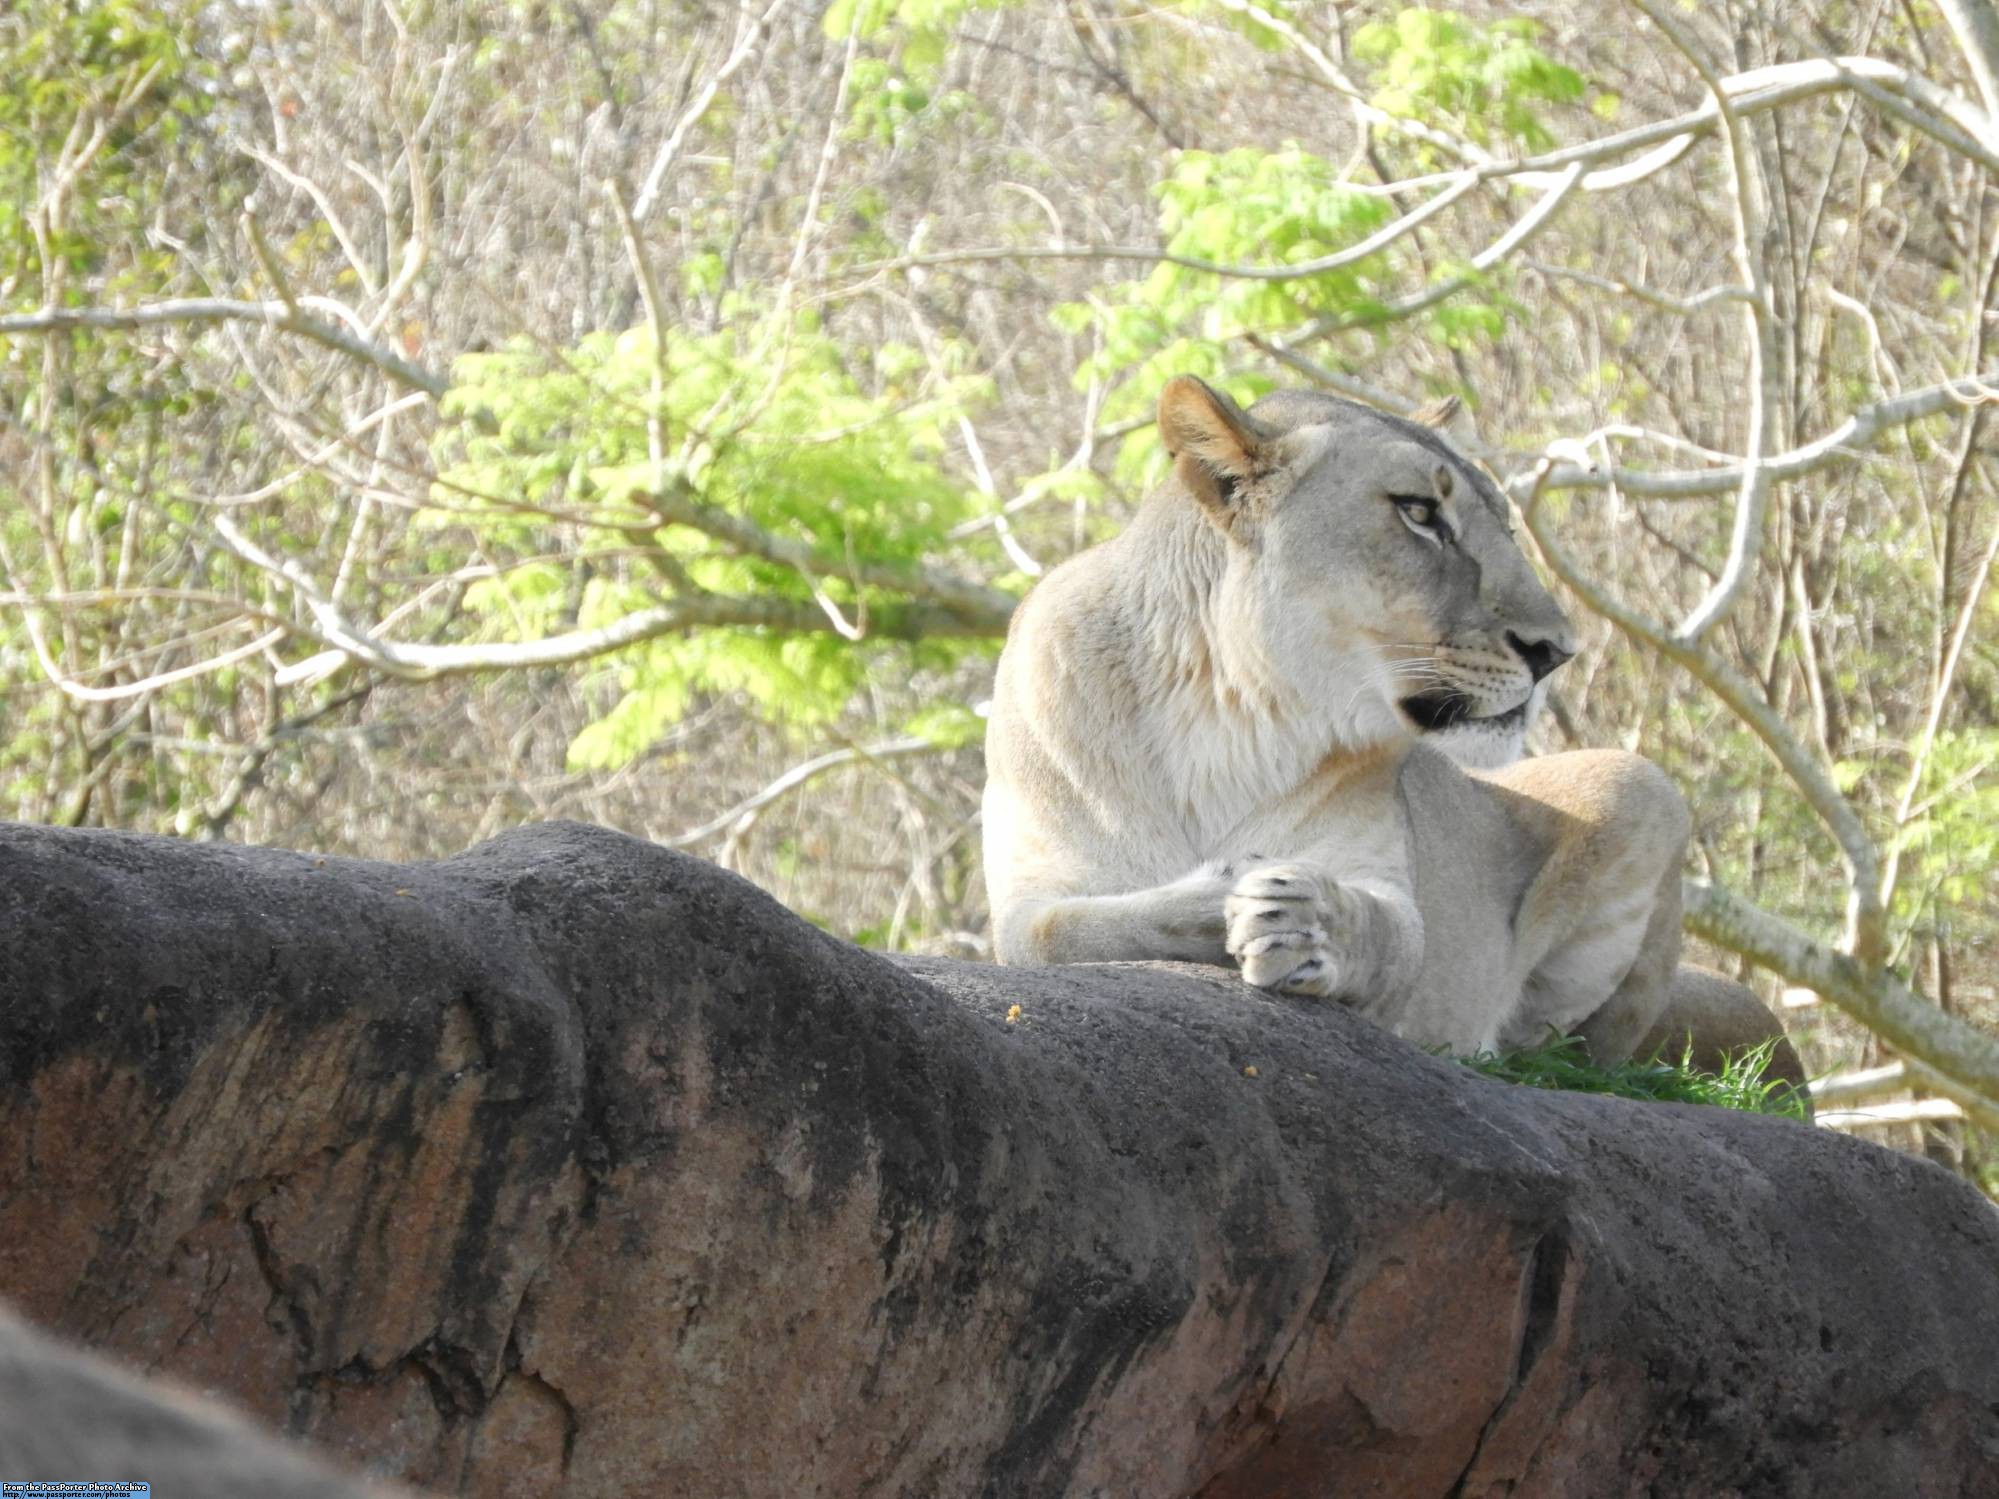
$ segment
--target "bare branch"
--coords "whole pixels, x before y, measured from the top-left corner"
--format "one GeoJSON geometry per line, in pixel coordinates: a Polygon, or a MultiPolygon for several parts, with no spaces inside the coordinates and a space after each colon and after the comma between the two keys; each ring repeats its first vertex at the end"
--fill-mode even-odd
{"type": "MultiPolygon", "coordinates": [[[[1554,537],[1539,506],[1544,485],[1536,483],[1521,508],[1523,521],[1551,571],[1592,609],[1633,639],[1675,662],[1707,687],[1759,738],[1839,844],[1849,869],[1849,932],[1855,943],[1879,944],[1882,921],[1877,853],[1856,811],[1835,784],[1828,770],[1811,757],[1755,685],[1731,666],[1710,654],[1699,642],[1683,638],[1617,600],[1584,575],[1554,537]]],[[[1535,471],[1544,481],[1554,466],[1545,458],[1535,471]]],[[[1877,950],[1865,954],[1871,967],[1878,959],[1877,950]]]]}
{"type": "MultiPolygon", "coordinates": [[[[1939,383],[1854,409],[1845,422],[1815,440],[1766,459],[1762,466],[1771,479],[1791,480],[1835,462],[1864,456],[1863,449],[1884,431],[1945,411],[1999,401],[1999,369],[1939,383]]],[[[1540,485],[1543,490],[1616,488],[1636,497],[1666,500],[1701,499],[1740,487],[1744,467],[1736,465],[1706,469],[1654,471],[1561,464],[1552,469],[1540,485]]],[[[1520,472],[1506,486],[1517,500],[1529,493],[1537,482],[1533,470],[1520,472]]]]}
{"type": "Polygon", "coordinates": [[[666,439],[664,411],[669,352],[665,307],[656,276],[640,230],[615,179],[606,179],[601,186],[618,220],[653,342],[650,403],[646,413],[649,458],[655,487],[663,486],[666,439]]]}
{"type": "Polygon", "coordinates": [[[200,503],[224,508],[239,507],[262,502],[278,494],[308,475],[322,472],[334,456],[353,446],[360,438],[402,412],[430,398],[425,391],[410,391],[378,407],[304,457],[303,462],[252,490],[198,498],[200,503]]]}
{"type": "Polygon", "coordinates": [[[1954,32],[1977,85],[1988,117],[1999,121],[1999,12],[1990,0],[1935,0],[1954,32]]]}
{"type": "MultiPolygon", "coordinates": [[[[296,563],[271,557],[222,516],[213,526],[230,550],[243,560],[287,584],[313,617],[313,627],[292,629],[330,647],[304,661],[281,668],[274,679],[280,686],[319,679],[355,661],[402,680],[421,681],[452,675],[567,664],[601,656],[645,640],[695,628],[761,628],[787,633],[822,633],[835,627],[817,605],[774,597],[742,597],[699,593],[629,614],[605,626],[522,642],[427,644],[384,640],[348,619],[296,563]]],[[[870,611],[869,637],[886,639],[981,638],[1003,634],[1014,601],[994,592],[1006,607],[979,614],[946,606],[919,604],[877,606],[870,611]]]]}
{"type": "Polygon", "coordinates": [[[689,132],[709,109],[721,87],[754,56],[770,27],[791,0],[775,0],[739,34],[728,56],[716,71],[710,75],[659,148],[630,213],[635,222],[643,226],[656,206],[669,173],[689,132]]]}
{"type": "Polygon", "coordinates": [[[1694,641],[1732,608],[1750,578],[1762,540],[1772,478],[1766,464],[1785,394],[1775,305],[1764,260],[1765,192],[1757,151],[1723,81],[1677,18],[1653,0],[1632,0],[1699,72],[1715,105],[1727,148],[1733,214],[1735,270],[1748,294],[1743,300],[1748,359],[1749,408],[1744,459],[1728,554],[1719,579],[1675,631],[1683,640],[1694,641]]]}
{"type": "Polygon", "coordinates": [[[1812,1080],[1807,1086],[1814,1103],[1821,1107],[1832,1104],[1850,1107],[1881,1098],[1905,1092],[1910,1088],[1909,1069],[1903,1061],[1897,1060],[1880,1066],[1860,1068],[1812,1080]]]}
{"type": "Polygon", "coordinates": [[[47,679],[66,696],[80,703],[111,703],[142,697],[171,685],[208,675],[256,656],[279,643],[290,632],[287,627],[276,628],[244,644],[198,662],[109,687],[93,687],[80,682],[62,670],[53,657],[31,606],[24,610],[23,617],[34,654],[47,679]]]}
{"type": "MultiPolygon", "coordinates": [[[[1999,525],[1994,525],[1964,594],[1931,691],[1929,705],[1910,757],[1906,779],[1894,811],[1895,834],[1882,877],[1882,902],[1892,902],[1906,840],[1899,835],[1922,811],[1915,802],[1926,778],[1952,688],[1999,552],[1999,525]]],[[[1966,431],[1967,451],[1975,433],[1975,425],[1966,431]]]]}
{"type": "MultiPolygon", "coordinates": [[[[1494,158],[1473,143],[1414,120],[1386,113],[1370,102],[1361,88],[1322,50],[1289,21],[1252,0],[1216,0],[1224,9],[1249,17],[1296,48],[1328,87],[1348,99],[1359,122],[1426,143],[1474,166],[1481,180],[1508,178],[1543,190],[1555,184],[1548,174],[1578,162],[1594,164],[1647,146],[1661,149],[1639,167],[1590,172],[1580,183],[1585,192],[1625,186],[1672,163],[1695,136],[1712,133],[1721,119],[1715,97],[1688,114],[1577,145],[1511,161],[1494,158]]],[[[1766,66],[1719,79],[1720,93],[1734,103],[1738,117],[1777,108],[1813,95],[1844,88],[1893,104],[1899,118],[1990,170],[1999,172],[1999,149],[1992,121],[1976,106],[1918,74],[1879,58],[1842,56],[1766,66]]]]}
{"type": "MultiPolygon", "coordinates": [[[[1419,403],[1354,376],[1330,368],[1293,349],[1288,340],[1257,335],[1245,335],[1245,341],[1275,360],[1315,383],[1359,401],[1399,415],[1409,415],[1419,403]]],[[[1469,455],[1484,460],[1496,455],[1479,444],[1460,444],[1466,447],[1469,455]]]]}
{"type": "MultiPolygon", "coordinates": [[[[1999,171],[1999,154],[1983,140],[1990,127],[1976,106],[1907,69],[1881,59],[1862,56],[1839,56],[1763,66],[1719,80],[1739,119],[1779,108],[1822,94],[1844,90],[1859,93],[1877,102],[1892,98],[1907,109],[1899,118],[1991,171],[1999,171]]],[[[1697,110],[1585,142],[1506,162],[1494,162],[1479,169],[1481,176],[1520,178],[1527,174],[1552,171],[1578,161],[1592,162],[1688,136],[1711,134],[1721,119],[1712,95],[1697,110]]]]}
{"type": "Polygon", "coordinates": [[[1691,316],[1723,302],[1748,300],[1753,295],[1748,288],[1731,284],[1714,286],[1692,296],[1683,298],[1624,280],[1536,261],[1525,261],[1524,266],[1545,277],[1570,281],[1607,293],[1628,296],[1676,315],[1691,316]]]}
{"type": "Polygon", "coordinates": [[[1469,193],[1480,181],[1474,172],[1457,173],[1445,187],[1416,208],[1351,246],[1311,260],[1276,266],[1229,264],[1143,247],[1042,246],[988,247],[914,254],[847,267],[841,274],[858,275],[967,263],[1052,259],[1079,260],[1128,260],[1171,265],[1224,278],[1276,282],[1305,279],[1355,263],[1378,253],[1469,193]]]}
{"type": "Polygon", "coordinates": [[[297,309],[296,298],[282,269],[266,240],[255,214],[247,210],[239,216],[239,224],[259,268],[287,308],[295,313],[297,309]]]}
{"type": "Polygon", "coordinates": [[[1870,974],[1851,957],[1832,951],[1788,923],[1707,882],[1690,878],[1683,883],[1683,906],[1686,928],[1704,939],[1746,957],[1795,983],[1813,989],[1894,1046],[1976,1096],[1987,1109],[1999,1107],[1999,1039],[1915,995],[1884,969],[1870,974]]]}
{"type": "MultiPolygon", "coordinates": [[[[1277,267],[1231,264],[1136,247],[1069,247],[1065,246],[991,247],[910,255],[851,268],[851,275],[962,263],[1041,259],[1128,260],[1167,264],[1232,279],[1277,282],[1305,279],[1360,261],[1383,250],[1468,193],[1483,180],[1477,171],[1454,174],[1447,186],[1422,205],[1345,249],[1307,261],[1277,267]]],[[[1287,342],[1310,340],[1338,327],[1404,318],[1448,299],[1515,252],[1544,226],[1583,180],[1579,162],[1550,175],[1545,194],[1500,237],[1470,260],[1470,270],[1371,311],[1364,317],[1327,318],[1316,322],[1287,342]]]]}
{"type": "Polygon", "coordinates": [[[219,298],[167,299],[130,308],[48,307],[33,313],[0,315],[0,335],[44,334],[85,329],[126,330],[149,327],[229,322],[255,323],[301,336],[328,348],[369,363],[402,384],[436,399],[449,387],[446,377],[408,361],[366,338],[342,330],[280,300],[254,302],[219,298]]]}
{"type": "MultiPolygon", "coordinates": [[[[364,639],[354,627],[346,627],[347,641],[280,669],[275,679],[280,686],[319,679],[356,662],[404,680],[425,681],[442,677],[571,664],[603,656],[637,643],[689,630],[709,628],[763,629],[789,634],[830,632],[832,625],[815,605],[765,597],[739,597],[704,593],[628,614],[609,625],[523,642],[432,645],[364,639]]],[[[990,638],[1004,631],[985,627],[942,609],[917,605],[878,607],[871,611],[869,637],[879,639],[990,638]]]]}
{"type": "Polygon", "coordinates": [[[1904,1060],[1904,1065],[1914,1085],[1955,1102],[1973,1122],[1983,1129],[1999,1134],[1999,1102],[1965,1086],[1927,1063],[1913,1057],[1904,1060]]]}
{"type": "Polygon", "coordinates": [[[244,153],[312,200],[366,294],[372,297],[380,290],[371,263],[351,234],[328,193],[319,184],[291,167],[273,153],[256,146],[245,146],[244,153]]]}
{"type": "Polygon", "coordinates": [[[940,750],[940,746],[922,737],[903,737],[864,747],[848,746],[830,751],[791,768],[757,792],[705,823],[673,837],[653,840],[663,847],[678,848],[698,843],[718,833],[729,832],[733,837],[741,830],[733,826],[756,816],[763,808],[825,772],[856,761],[869,761],[940,750]]]}
{"type": "Polygon", "coordinates": [[[789,308],[792,289],[817,236],[819,213],[830,171],[839,151],[841,131],[845,120],[846,104],[860,42],[862,10],[857,5],[850,21],[840,69],[814,174],[803,208],[790,259],[776,300],[781,311],[789,308]]]}
{"type": "Polygon", "coordinates": [[[1963,1120],[1965,1113],[1955,1101],[1948,1099],[1921,1099],[1880,1103],[1856,1109],[1831,1110],[1819,1113],[1815,1122],[1822,1128],[1844,1131],[1963,1120]]]}
{"type": "Polygon", "coordinates": [[[1454,276],[1414,294],[1388,302],[1364,315],[1320,320],[1302,336],[1313,338],[1339,327],[1373,323],[1404,318],[1438,304],[1478,281],[1479,276],[1507,258],[1542,228],[1576,188],[1583,177],[1582,163],[1574,163],[1557,175],[1540,200],[1502,235],[1470,260],[1470,271],[1454,276]]]}

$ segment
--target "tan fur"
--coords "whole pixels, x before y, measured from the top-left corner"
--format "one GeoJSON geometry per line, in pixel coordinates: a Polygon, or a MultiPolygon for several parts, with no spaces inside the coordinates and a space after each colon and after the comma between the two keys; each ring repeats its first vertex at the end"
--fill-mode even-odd
{"type": "Polygon", "coordinates": [[[1019,610],[1000,664],[988,737],[985,861],[1001,962],[1179,959],[1236,963],[1249,982],[1283,992],[1337,998],[1411,1039],[1467,1053],[1577,1029],[1601,1061],[1626,1057],[1665,1010],[1679,948],[1679,871],[1689,820],[1676,790],[1639,757],[1599,751],[1516,763],[1544,671],[1570,653],[1569,625],[1512,541],[1506,505],[1489,480],[1425,428],[1324,396],[1280,393],[1245,413],[1185,376],[1162,393],[1159,423],[1176,471],[1123,535],[1055,569],[1019,610]]]}

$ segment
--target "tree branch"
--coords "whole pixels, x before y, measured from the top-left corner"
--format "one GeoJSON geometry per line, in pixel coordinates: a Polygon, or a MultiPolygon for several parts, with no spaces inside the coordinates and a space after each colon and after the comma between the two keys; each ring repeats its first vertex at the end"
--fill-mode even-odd
{"type": "MultiPolygon", "coordinates": [[[[1895,103],[1900,118],[1999,174],[1999,156],[1982,140],[1987,127],[1975,107],[1905,69],[1872,57],[1845,57],[1772,65],[1725,77],[1713,76],[1711,96],[1702,107],[1672,118],[1530,157],[1498,160],[1471,144],[1367,105],[1356,84],[1290,25],[1248,0],[1221,0],[1225,8],[1249,16],[1308,50],[1343,94],[1360,101],[1366,121],[1447,149],[1471,166],[1393,184],[1400,189],[1442,184],[1438,195],[1353,247],[1291,266],[1232,265],[1135,246],[1070,246],[978,247],[902,256],[849,268],[854,275],[957,264],[1041,259],[1126,260],[1171,264],[1215,276],[1280,282],[1324,273],[1378,252],[1482,183],[1507,182],[1542,190],[1548,196],[1481,257],[1483,270],[1517,249],[1571,190],[1602,191],[1628,186],[1677,161],[1697,138],[1723,127],[1725,105],[1735,121],[1827,92],[1846,88],[1895,103]],[[1611,169],[1596,165],[1646,147],[1656,148],[1639,161],[1611,169]],[[1570,169],[1597,167],[1570,177],[1570,169]]],[[[1404,316],[1440,302],[1470,280],[1462,278],[1391,304],[1390,316],[1404,316]]],[[[1301,340],[1334,330],[1330,322],[1298,335],[1301,340]]]]}
{"type": "Polygon", "coordinates": [[[1999,12],[1990,0],[1935,0],[1953,30],[1982,98],[1987,116],[1999,121],[1999,12]]]}
{"type": "Polygon", "coordinates": [[[1381,251],[1469,193],[1479,182],[1476,172],[1456,173],[1443,189],[1412,210],[1353,245],[1321,257],[1285,265],[1263,266],[1218,262],[1145,247],[1044,246],[986,247],[920,253],[848,267],[842,274],[854,275],[980,262],[1051,259],[1090,260],[1129,260],[1171,265],[1224,278],[1276,282],[1306,279],[1362,260],[1381,251]]]}
{"type": "Polygon", "coordinates": [[[939,746],[922,737],[905,737],[878,743],[864,748],[850,745],[819,755],[787,770],[756,793],[709,820],[674,837],[653,840],[661,847],[676,848],[690,846],[718,833],[732,830],[732,825],[753,817],[763,808],[825,772],[855,761],[867,761],[939,750],[939,746]]]}
{"type": "MultiPolygon", "coordinates": [[[[280,687],[319,679],[355,661],[402,680],[423,681],[454,675],[569,664],[598,657],[650,639],[695,628],[754,628],[789,633],[825,633],[836,626],[816,605],[805,601],[698,593],[626,615],[608,625],[522,642],[427,644],[384,640],[348,619],[296,563],[273,558],[221,516],[213,527],[235,556],[289,585],[314,620],[311,630],[295,625],[290,629],[329,647],[311,657],[278,670],[274,679],[280,687]]],[[[1003,634],[1014,601],[999,594],[1007,609],[977,617],[939,604],[892,604],[871,608],[867,636],[880,639],[989,638],[1003,634]]]]}
{"type": "Polygon", "coordinates": [[[777,537],[744,518],[698,501],[682,488],[670,488],[649,498],[663,522],[688,526],[730,546],[735,551],[789,568],[809,579],[845,575],[859,584],[899,593],[912,593],[932,600],[976,627],[965,634],[1002,634],[1017,600],[1001,591],[969,582],[921,563],[906,567],[855,559],[827,560],[806,542],[777,537]]]}
{"type": "Polygon", "coordinates": [[[699,94],[683,112],[657,152],[630,213],[634,221],[642,227],[656,206],[669,172],[690,130],[711,106],[721,86],[753,56],[779,14],[791,0],[773,0],[766,10],[739,34],[727,58],[704,83],[699,94]]]}
{"type": "MultiPolygon", "coordinates": [[[[1543,486],[1536,483],[1521,508],[1524,523],[1551,571],[1593,610],[1636,641],[1668,658],[1706,686],[1759,738],[1837,841],[1849,869],[1848,929],[1855,947],[1873,960],[1880,950],[1882,919],[1879,882],[1878,855],[1856,811],[1835,785],[1828,770],[1813,760],[1754,684],[1696,642],[1683,638],[1617,600],[1584,576],[1552,534],[1540,509],[1543,486]]],[[[1545,458],[1535,472],[1545,478],[1553,466],[1545,458]]]]}
{"type": "MultiPolygon", "coordinates": [[[[1879,101],[1884,96],[1898,98],[1909,107],[1906,122],[1990,170],[1999,170],[1999,155],[1984,141],[1992,127],[1976,106],[1907,69],[1881,59],[1851,55],[1768,65],[1721,78],[1721,89],[1742,119],[1829,92],[1848,89],[1879,101]]],[[[1593,162],[1676,139],[1713,133],[1720,121],[1719,108],[1711,95],[1701,106],[1682,115],[1527,157],[1480,166],[1481,176],[1519,178],[1527,174],[1552,171],[1578,161],[1593,162]]]]}
{"type": "MultiPolygon", "coordinates": [[[[705,628],[763,629],[788,634],[831,632],[834,627],[816,605],[781,599],[702,594],[631,613],[608,625],[524,642],[432,645],[364,639],[356,632],[346,641],[279,670],[275,679],[280,686],[318,679],[355,662],[407,681],[425,681],[449,676],[571,664],[601,656],[644,641],[687,630],[705,628]]],[[[1004,631],[981,626],[941,608],[916,605],[876,607],[870,611],[868,638],[900,640],[993,638],[1004,631]]]]}
{"type": "Polygon", "coordinates": [[[1688,931],[1776,972],[1791,982],[1814,990],[1897,1048],[1976,1096],[1986,1109],[1999,1108],[1999,1040],[1911,992],[1885,969],[1869,974],[1854,959],[1833,951],[1786,922],[1704,880],[1683,881],[1683,916],[1688,931]]]}
{"type": "Polygon", "coordinates": [[[1632,0],[1699,72],[1714,102],[1727,149],[1730,176],[1735,270],[1748,295],[1743,300],[1750,396],[1744,458],[1728,553],[1719,578],[1674,633],[1691,643],[1730,611],[1750,578],[1760,549],[1772,480],[1767,464],[1774,425],[1785,401],[1775,304],[1764,259],[1765,190],[1756,150],[1722,80],[1676,17],[1652,0],[1632,0]]]}
{"type": "Polygon", "coordinates": [[[0,315],[0,335],[44,334],[85,329],[126,330],[148,327],[237,321],[255,323],[297,335],[372,365],[402,384],[436,399],[449,387],[445,376],[408,361],[362,336],[344,331],[281,300],[255,302],[220,298],[164,299],[130,308],[50,307],[33,313],[0,315]]]}
{"type": "MultiPolygon", "coordinates": [[[[1761,467],[1772,479],[1791,480],[1839,460],[1851,458],[1883,431],[1951,409],[1999,402],[1999,369],[1943,382],[1854,409],[1845,422],[1815,440],[1766,459],[1761,467]]],[[[1509,480],[1506,488],[1519,500],[1538,484],[1543,490],[1616,488],[1632,496],[1664,500],[1701,499],[1738,488],[1743,480],[1743,465],[1694,470],[1643,470],[1558,464],[1540,481],[1533,470],[1524,470],[1509,480]]]]}
{"type": "Polygon", "coordinates": [[[1680,297],[1621,279],[1598,275],[1590,272],[1533,261],[1524,261],[1524,266],[1545,277],[1572,281],[1602,292],[1628,296],[1668,312],[1683,316],[1691,316],[1721,302],[1747,300],[1752,294],[1748,288],[1731,284],[1716,285],[1690,297],[1680,297]]]}
{"type": "Polygon", "coordinates": [[[1365,314],[1322,319],[1314,323],[1302,337],[1315,338],[1341,327],[1360,326],[1404,318],[1437,305],[1478,280],[1479,276],[1507,258],[1543,228],[1583,179],[1582,163],[1573,163],[1558,175],[1540,199],[1505,232],[1471,260],[1470,269],[1416,293],[1389,302],[1365,314]]]}

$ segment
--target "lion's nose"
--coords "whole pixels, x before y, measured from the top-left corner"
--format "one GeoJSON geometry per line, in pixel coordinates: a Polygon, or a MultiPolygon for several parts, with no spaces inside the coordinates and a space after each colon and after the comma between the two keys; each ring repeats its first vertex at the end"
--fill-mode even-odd
{"type": "Polygon", "coordinates": [[[1529,641],[1509,630],[1505,638],[1526,665],[1534,681],[1539,682],[1576,654],[1550,640],[1529,641]]]}

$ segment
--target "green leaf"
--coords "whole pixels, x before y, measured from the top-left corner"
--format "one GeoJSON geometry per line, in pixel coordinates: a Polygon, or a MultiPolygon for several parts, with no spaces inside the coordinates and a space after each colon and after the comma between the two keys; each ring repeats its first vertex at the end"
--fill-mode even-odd
{"type": "MultiPolygon", "coordinates": [[[[972,362],[948,343],[929,354],[889,343],[858,361],[808,316],[778,321],[744,296],[714,333],[669,329],[663,369],[647,327],[589,334],[567,350],[547,352],[525,341],[460,359],[442,409],[453,420],[437,437],[438,508],[418,514],[418,530],[473,533],[504,573],[475,585],[468,602],[490,631],[521,640],[558,630],[571,585],[536,558],[576,545],[563,528],[602,529],[614,557],[580,585],[574,627],[597,630],[658,603],[672,567],[715,594],[788,603],[814,623],[836,615],[862,638],[848,641],[830,626],[785,634],[753,629],[708,629],[635,648],[621,659],[617,698],[571,745],[572,764],[593,770],[623,763],[643,751],[695,693],[740,695],[771,721],[795,728],[829,722],[891,657],[908,657],[913,647],[872,634],[874,620],[913,601],[894,579],[951,546],[951,529],[973,512],[975,497],[941,468],[948,434],[989,388],[984,378],[949,373],[972,362]],[[772,540],[765,549],[689,524],[636,524],[663,487],[772,540]],[[563,508],[565,521],[507,502],[516,495],[563,508]],[[658,570],[629,556],[634,540],[663,552],[658,570]],[[804,550],[801,567],[762,554],[777,547],[804,550]],[[654,463],[655,419],[670,459],[654,463]],[[863,558],[874,574],[864,586],[854,576],[863,558]]],[[[977,641],[934,646],[948,660],[980,647],[977,641]]]]}
{"type": "Polygon", "coordinates": [[[924,739],[941,748],[959,748],[982,742],[985,734],[986,721],[967,706],[959,703],[941,703],[922,710],[908,720],[906,730],[912,736],[924,739]]]}

